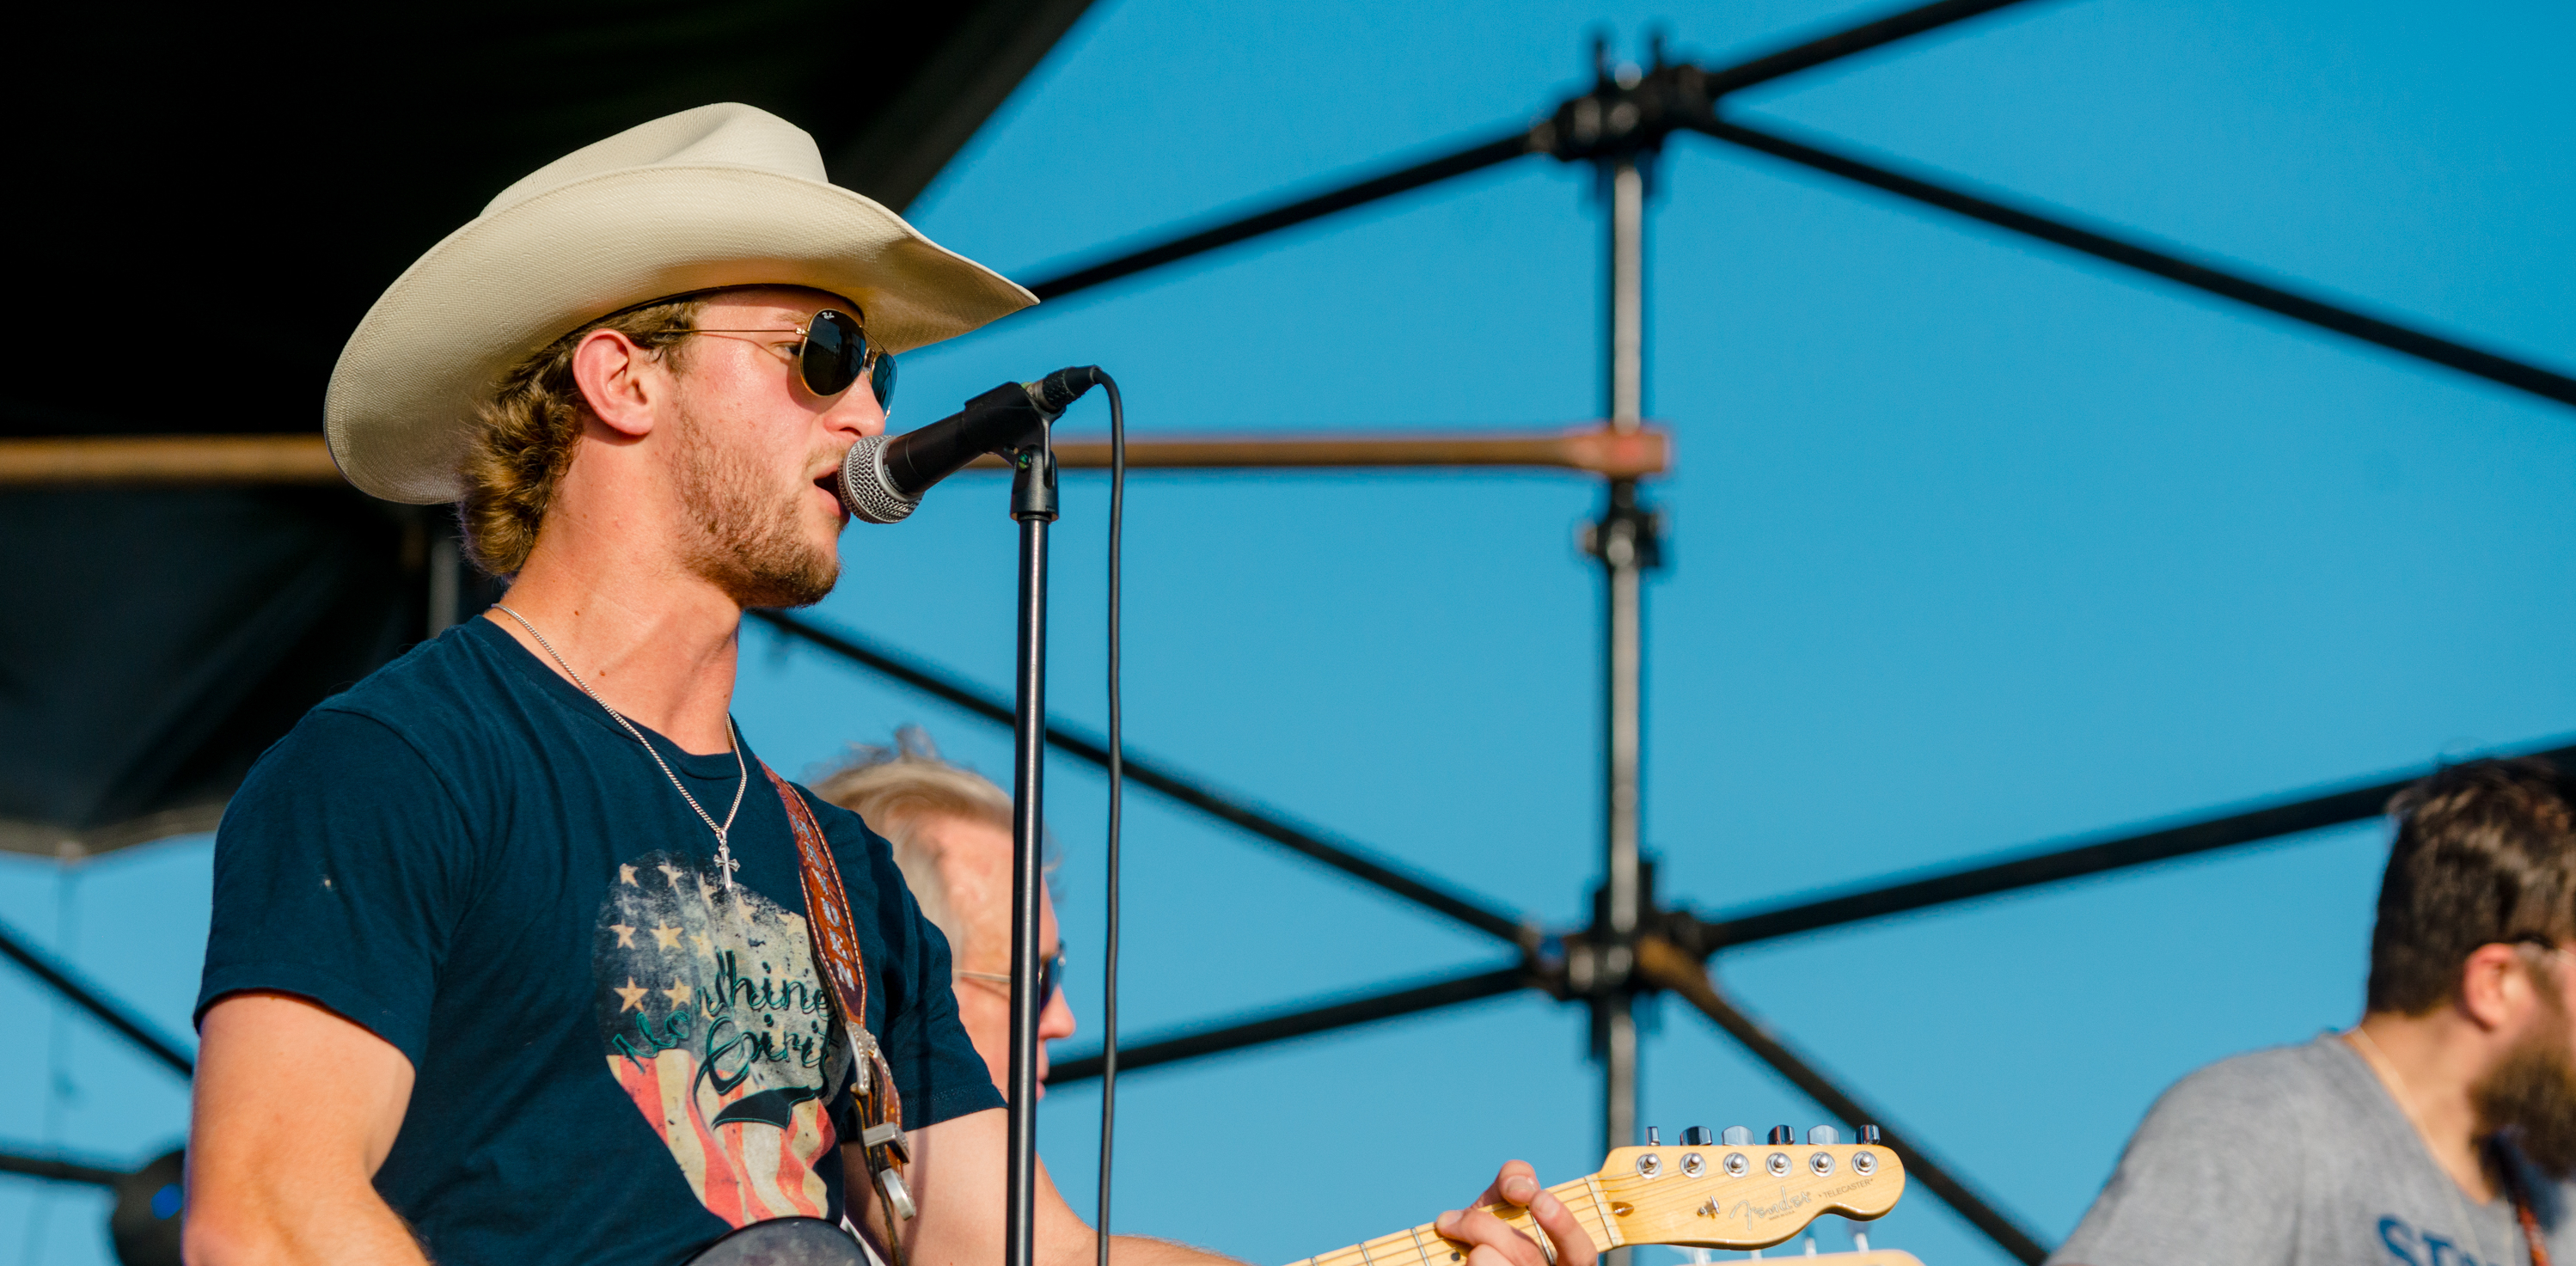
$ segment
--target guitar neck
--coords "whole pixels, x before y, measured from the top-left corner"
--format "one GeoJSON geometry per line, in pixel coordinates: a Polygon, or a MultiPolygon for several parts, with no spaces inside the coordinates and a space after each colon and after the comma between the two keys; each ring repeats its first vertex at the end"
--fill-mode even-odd
{"type": "MultiPolygon", "coordinates": [[[[1460,1266],[1467,1246],[1438,1235],[1430,1222],[1293,1263],[1289,1266],[1460,1266]]],[[[1596,1177],[1565,1182],[1546,1189],[1564,1203],[1600,1253],[1622,1245],[1605,1196],[1596,1177]]],[[[1546,1235],[1526,1208],[1507,1205],[1485,1205],[1480,1208],[1545,1244],[1546,1235]]]]}
{"type": "MultiPolygon", "coordinates": [[[[1649,1243],[1725,1250],[1762,1248],[1783,1243],[1828,1213],[1866,1222],[1891,1210],[1905,1185],[1900,1158],[1874,1140],[1850,1146],[1834,1141],[1788,1142],[1784,1128],[1777,1143],[1713,1143],[1704,1132],[1682,1145],[1614,1148],[1600,1172],[1546,1189],[1562,1202],[1597,1252],[1649,1243]]],[[[1463,1266],[1467,1246],[1438,1234],[1429,1223],[1306,1259],[1291,1266],[1463,1266]]],[[[1554,1257],[1553,1247],[1525,1207],[1486,1204],[1482,1209],[1534,1239],[1554,1257]]],[[[1846,1259],[1848,1266],[1877,1266],[1878,1259],[1846,1259]]]]}

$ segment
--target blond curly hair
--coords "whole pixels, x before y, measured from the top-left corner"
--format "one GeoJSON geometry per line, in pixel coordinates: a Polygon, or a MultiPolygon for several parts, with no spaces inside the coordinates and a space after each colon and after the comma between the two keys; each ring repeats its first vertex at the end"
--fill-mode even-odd
{"type": "Polygon", "coordinates": [[[683,369],[681,340],[692,331],[709,298],[702,295],[663,300],[614,313],[567,333],[505,372],[491,398],[480,407],[478,431],[462,468],[467,490],[457,510],[467,555],[485,572],[501,578],[516,576],[536,543],[544,514],[577,449],[586,406],[573,373],[573,350],[587,334],[600,329],[614,330],[656,355],[666,354],[672,371],[683,369]]]}

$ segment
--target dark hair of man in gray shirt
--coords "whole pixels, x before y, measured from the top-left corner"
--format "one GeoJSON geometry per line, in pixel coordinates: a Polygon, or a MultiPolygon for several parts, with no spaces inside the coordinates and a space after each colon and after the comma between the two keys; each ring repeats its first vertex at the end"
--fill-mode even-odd
{"type": "Polygon", "coordinates": [[[2538,760],[2480,761],[2447,768],[2405,790],[2389,805],[2397,830],[2378,903],[2364,1016],[2352,1030],[2222,1061],[2187,1076],[2159,1098],[2126,1148],[2114,1175],[2051,1266],[2273,1266],[2386,1263],[2414,1266],[2576,1266],[2576,1183],[2576,802],[2576,782],[2538,760]]]}

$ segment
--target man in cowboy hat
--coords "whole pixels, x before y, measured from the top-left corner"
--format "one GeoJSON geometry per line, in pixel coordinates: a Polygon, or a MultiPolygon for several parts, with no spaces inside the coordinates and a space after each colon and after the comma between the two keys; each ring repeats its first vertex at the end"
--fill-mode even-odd
{"type": "MultiPolygon", "coordinates": [[[[894,354],[964,332],[1034,301],[1023,289],[933,244],[878,204],[828,184],[811,138],[758,109],[718,104],[651,122],[582,149],[515,184],[401,275],[353,333],[330,382],[324,423],[333,455],[352,484],[389,501],[456,502],[477,562],[512,581],[506,600],[318,707],[260,761],[230,806],[219,835],[189,1162],[186,1252],[197,1263],[682,1263],[724,1235],[861,1224],[924,1263],[992,1262],[1001,1256],[1005,1131],[1001,1101],[956,1019],[947,946],[907,894],[884,841],[853,816],[767,773],[728,717],[742,611],[817,601],[835,582],[843,514],[829,477],[850,443],[882,430],[894,354]],[[871,1173],[892,1149],[854,1145],[874,1115],[908,1130],[910,1201],[871,1173]]],[[[1442,1223],[1481,1266],[1592,1266],[1595,1250],[1570,1213],[1515,1162],[1488,1192],[1531,1204],[1553,1252],[1478,1211],[1442,1223]]],[[[1095,1237],[1042,1179],[1034,1242],[1047,1264],[1089,1262],[1095,1237]]],[[[1212,1260],[1169,1243],[1119,1240],[1128,1266],[1212,1260]]]]}

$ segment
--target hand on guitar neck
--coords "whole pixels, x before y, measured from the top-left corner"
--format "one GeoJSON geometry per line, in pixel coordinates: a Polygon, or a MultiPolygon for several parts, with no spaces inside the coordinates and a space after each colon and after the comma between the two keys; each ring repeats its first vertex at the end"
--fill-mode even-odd
{"type": "MultiPolygon", "coordinates": [[[[1685,1145],[1618,1148],[1597,1174],[1541,1190],[1527,1164],[1511,1162],[1475,1205],[1427,1224],[1303,1260],[1291,1266],[1594,1266],[1601,1251],[1646,1243],[1748,1251],[1783,1243],[1827,1213],[1864,1221],[1892,1210],[1906,1183],[1901,1163],[1891,1150],[1872,1144],[1808,1143],[1714,1144],[1703,1134],[1685,1145]]],[[[1906,1254],[1881,1251],[1802,1259],[1848,1266],[1920,1266],[1906,1254]]]]}
{"type": "MultiPolygon", "coordinates": [[[[1505,1164],[1494,1183],[1467,1208],[1444,1213],[1431,1224],[1432,1238],[1424,1242],[1416,1231],[1405,1233],[1408,1243],[1420,1246],[1419,1266],[1595,1266],[1600,1247],[1566,1202],[1574,1193],[1542,1190],[1529,1163],[1515,1160],[1505,1164]]],[[[1364,1260],[1368,1257],[1369,1241],[1356,1246],[1364,1260]]],[[[1310,1259],[1309,1266],[1326,1266],[1328,1259],[1310,1259]]]]}

